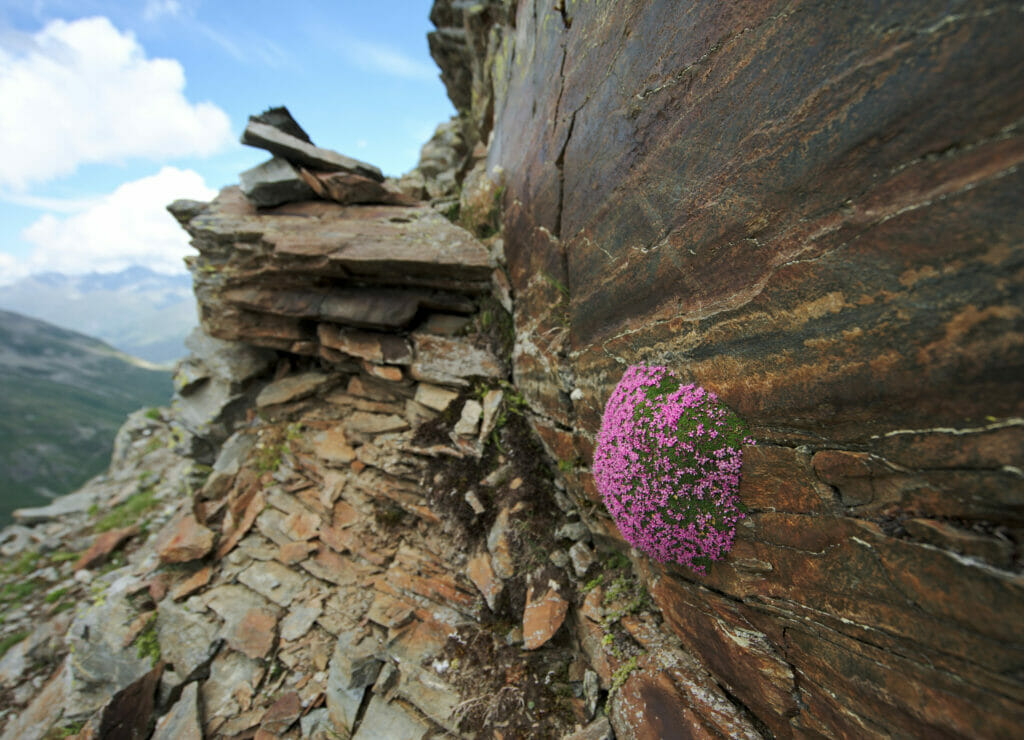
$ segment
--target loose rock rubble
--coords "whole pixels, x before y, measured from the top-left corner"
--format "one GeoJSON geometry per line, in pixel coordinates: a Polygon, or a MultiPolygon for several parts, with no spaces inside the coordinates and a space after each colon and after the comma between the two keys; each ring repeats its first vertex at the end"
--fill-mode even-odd
{"type": "Polygon", "coordinates": [[[115,727],[157,737],[511,737],[611,736],[603,711],[630,712],[629,693],[609,704],[609,690],[629,687],[633,670],[656,670],[644,656],[643,640],[667,640],[643,595],[624,587],[626,561],[606,569],[609,552],[599,553],[531,429],[521,397],[510,381],[511,317],[492,288],[508,282],[483,244],[426,206],[345,205],[312,200],[272,206],[274,198],[305,198],[320,184],[355,176],[379,183],[374,168],[317,150],[286,111],[277,108],[251,120],[243,140],[265,146],[278,156],[260,172],[298,172],[311,191],[243,174],[243,189],[227,188],[211,203],[177,202],[169,208],[192,236],[198,254],[191,262],[202,320],[176,373],[176,400],[158,415],[134,415],[123,428],[109,474],[49,508],[17,513],[21,524],[2,535],[6,553],[27,563],[7,575],[30,585],[18,606],[5,596],[4,632],[14,644],[0,663],[5,699],[4,738],[77,733],[78,737],[103,737],[115,727]]]}

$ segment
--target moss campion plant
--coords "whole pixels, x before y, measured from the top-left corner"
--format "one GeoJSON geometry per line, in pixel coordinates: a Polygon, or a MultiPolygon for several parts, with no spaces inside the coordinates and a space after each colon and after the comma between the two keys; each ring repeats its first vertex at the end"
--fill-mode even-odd
{"type": "Polygon", "coordinates": [[[719,401],[715,394],[693,384],[682,384],[678,377],[665,367],[630,366],[607,402],[597,442],[593,469],[598,489],[626,542],[661,562],[676,562],[704,575],[709,564],[722,558],[731,549],[737,524],[746,514],[738,498],[743,444],[754,444],[742,420],[719,401]]]}

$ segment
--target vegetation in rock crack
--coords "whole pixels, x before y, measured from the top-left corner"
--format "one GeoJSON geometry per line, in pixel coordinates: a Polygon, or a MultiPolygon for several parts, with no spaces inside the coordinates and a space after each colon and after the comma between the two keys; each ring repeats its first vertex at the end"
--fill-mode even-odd
{"type": "Polygon", "coordinates": [[[609,691],[613,693],[619,690],[624,684],[632,673],[638,669],[638,655],[634,655],[625,661],[613,672],[611,685],[609,691]]]}
{"type": "Polygon", "coordinates": [[[26,638],[30,633],[26,631],[21,631],[6,636],[0,639],[0,659],[8,652],[8,650],[12,647],[26,638]]]}
{"type": "Polygon", "coordinates": [[[664,367],[630,366],[607,402],[593,460],[595,481],[608,510],[626,541],[660,562],[675,562],[703,575],[709,564],[722,558],[731,549],[737,524],[747,513],[738,498],[743,444],[754,444],[742,420],[718,400],[717,395],[693,384],[683,384],[676,374],[664,367]]]}
{"type": "Polygon", "coordinates": [[[129,526],[138,522],[141,516],[156,506],[156,496],[154,487],[150,486],[137,492],[116,506],[95,524],[94,531],[98,533],[129,526]]]}
{"type": "Polygon", "coordinates": [[[147,622],[145,626],[138,636],[135,641],[137,656],[140,658],[149,658],[151,665],[155,666],[162,656],[157,633],[156,624],[157,617],[154,613],[147,622]]]}

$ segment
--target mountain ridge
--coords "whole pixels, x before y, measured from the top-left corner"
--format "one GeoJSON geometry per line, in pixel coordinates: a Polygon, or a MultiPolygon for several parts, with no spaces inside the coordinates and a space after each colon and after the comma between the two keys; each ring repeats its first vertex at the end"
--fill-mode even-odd
{"type": "Polygon", "coordinates": [[[169,371],[128,355],[95,338],[13,312],[0,310],[0,459],[3,469],[0,473],[0,522],[7,523],[12,509],[41,503],[43,499],[69,492],[106,468],[115,434],[126,414],[142,406],[157,406],[168,402],[172,388],[169,371]]]}
{"type": "Polygon", "coordinates": [[[195,303],[190,276],[186,273],[170,275],[134,264],[118,272],[69,275],[54,271],[33,274],[5,286],[0,293],[0,309],[12,311],[103,340],[126,354],[159,365],[168,366],[185,355],[184,338],[196,324],[195,303]]]}

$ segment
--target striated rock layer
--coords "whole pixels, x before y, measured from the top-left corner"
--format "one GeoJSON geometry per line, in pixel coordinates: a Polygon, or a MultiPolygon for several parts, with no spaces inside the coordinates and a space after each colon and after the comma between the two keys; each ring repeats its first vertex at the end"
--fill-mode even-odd
{"type": "MultiPolygon", "coordinates": [[[[663,364],[716,393],[750,422],[761,445],[747,451],[741,496],[752,509],[732,554],[703,577],[653,564],[644,566],[647,582],[673,631],[764,733],[789,736],[1010,736],[1024,719],[1022,538],[1024,534],[1024,359],[1022,176],[1024,103],[1021,7],[1008,2],[892,3],[872,8],[805,3],[538,2],[518,3],[513,20],[493,19],[483,59],[465,18],[462,52],[487,71],[468,82],[448,68],[443,78],[471,128],[493,130],[486,171],[504,189],[504,248],[516,298],[515,382],[539,416],[535,423],[550,453],[574,469],[567,479],[578,502],[593,501],[587,520],[595,531],[618,538],[597,497],[588,468],[604,402],[629,363],[663,364]],[[479,99],[493,99],[493,122],[481,122],[479,99]]],[[[662,674],[635,674],[623,691],[636,710],[612,712],[619,736],[657,736],[648,721],[687,697],[662,674]]],[[[446,2],[437,2],[435,23],[457,23],[446,2]]],[[[435,59],[454,65],[459,53],[435,46],[435,59]]]]}
{"type": "MultiPolygon", "coordinates": [[[[173,407],[134,415],[120,432],[109,473],[47,508],[18,512],[20,525],[1,532],[0,721],[4,738],[67,736],[397,738],[1012,737],[1024,721],[1022,538],[1024,534],[1020,190],[1024,13],[1008,3],[895,3],[873,8],[802,3],[436,2],[431,47],[460,116],[441,127],[407,185],[418,194],[460,199],[438,202],[465,230],[425,205],[358,206],[310,200],[259,209],[232,187],[207,204],[181,200],[170,207],[199,252],[191,262],[202,323],[176,373],[173,407]],[[700,577],[629,552],[601,505],[589,468],[603,404],[629,363],[662,364],[714,391],[752,424],[759,445],[746,449],[741,498],[751,510],[729,555],[700,577]]],[[[321,156],[290,117],[270,110],[261,122],[321,156]]],[[[363,189],[343,168],[316,185],[363,189]]]]}

